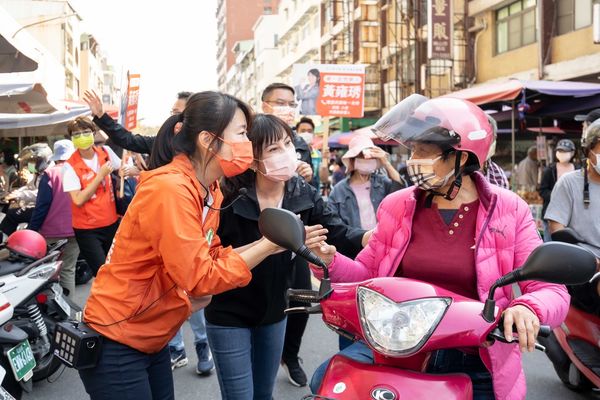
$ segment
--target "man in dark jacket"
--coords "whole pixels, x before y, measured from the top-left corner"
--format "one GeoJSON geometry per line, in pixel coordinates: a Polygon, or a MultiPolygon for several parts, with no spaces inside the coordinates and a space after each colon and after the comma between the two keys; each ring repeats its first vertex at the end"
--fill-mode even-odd
{"type": "MultiPolygon", "coordinates": [[[[137,153],[150,155],[156,136],[146,136],[132,133],[126,129],[111,117],[104,112],[102,101],[96,93],[91,91],[86,91],[83,98],[90,108],[93,115],[93,122],[103,131],[107,134],[112,143],[122,148],[137,153]]],[[[172,108],[171,113],[173,115],[183,112],[187,99],[191,96],[192,92],[179,92],[176,100],[172,108]]]]}

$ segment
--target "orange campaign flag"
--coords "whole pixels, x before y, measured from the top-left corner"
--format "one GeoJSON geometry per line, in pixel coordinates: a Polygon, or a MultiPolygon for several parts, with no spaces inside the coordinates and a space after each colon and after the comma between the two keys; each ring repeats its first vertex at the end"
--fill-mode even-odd
{"type": "Polygon", "coordinates": [[[137,125],[137,120],[138,100],[139,94],[140,74],[133,74],[128,76],[127,104],[126,110],[125,125],[126,129],[130,130],[134,129],[137,125]]]}

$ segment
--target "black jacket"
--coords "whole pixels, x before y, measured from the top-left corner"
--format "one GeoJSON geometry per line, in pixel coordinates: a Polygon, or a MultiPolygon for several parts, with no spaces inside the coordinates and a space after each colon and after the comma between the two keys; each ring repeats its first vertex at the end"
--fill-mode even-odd
{"type": "MultiPolygon", "coordinates": [[[[289,288],[296,262],[304,262],[286,251],[268,257],[252,270],[252,281],[245,287],[236,289],[214,296],[205,313],[207,321],[215,325],[239,327],[252,327],[274,323],[283,320],[286,306],[285,292],[289,288]]],[[[330,210],[315,189],[301,178],[293,177],[286,185],[282,207],[299,215],[305,225],[321,224],[328,229],[328,243],[335,245],[340,252],[356,254],[361,248],[362,237],[365,231],[344,225],[339,217],[330,210]]],[[[218,232],[223,246],[231,245],[235,248],[251,243],[261,238],[257,223],[260,211],[254,184],[247,188],[247,195],[234,203],[232,207],[222,211],[218,232]]]]}
{"type": "Polygon", "coordinates": [[[105,113],[101,118],[94,116],[93,121],[97,126],[107,134],[114,144],[130,151],[142,154],[150,154],[155,140],[155,136],[145,136],[131,133],[105,113]]]}
{"type": "Polygon", "coordinates": [[[298,160],[304,161],[312,167],[312,162],[311,151],[307,143],[302,138],[295,134],[294,135],[293,143],[295,147],[298,160]]]}
{"type": "MultiPolygon", "coordinates": [[[[556,163],[553,163],[544,169],[541,180],[540,186],[538,191],[543,200],[542,216],[544,216],[551,199],[551,194],[554,187],[556,183],[558,178],[556,163]]],[[[579,169],[577,165],[575,165],[575,169],[579,169]]]]}
{"type": "Polygon", "coordinates": [[[556,164],[554,163],[544,169],[542,176],[540,185],[539,189],[539,193],[543,200],[543,204],[542,215],[545,215],[545,213],[550,201],[552,190],[556,183],[557,179],[557,171],[556,164]]]}

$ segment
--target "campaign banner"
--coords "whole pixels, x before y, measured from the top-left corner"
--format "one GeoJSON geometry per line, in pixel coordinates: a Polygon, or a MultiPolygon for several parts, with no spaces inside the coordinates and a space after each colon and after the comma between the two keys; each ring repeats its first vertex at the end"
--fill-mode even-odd
{"type": "Polygon", "coordinates": [[[359,118],[364,117],[365,65],[359,64],[294,64],[292,74],[293,83],[301,115],[317,115],[323,117],[336,117],[359,118]]]}
{"type": "Polygon", "coordinates": [[[126,129],[130,130],[134,129],[137,125],[137,116],[138,104],[140,81],[140,74],[128,74],[128,85],[126,102],[126,106],[124,116],[124,125],[126,129]]]}

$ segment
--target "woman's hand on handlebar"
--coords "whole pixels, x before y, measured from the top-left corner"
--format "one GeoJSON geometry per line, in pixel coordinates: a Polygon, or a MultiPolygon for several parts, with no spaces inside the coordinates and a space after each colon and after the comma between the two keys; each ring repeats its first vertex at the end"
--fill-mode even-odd
{"type": "Polygon", "coordinates": [[[323,260],[328,267],[333,261],[336,251],[336,246],[330,245],[325,242],[321,242],[319,246],[314,247],[312,250],[314,254],[315,254],[323,260]]]}
{"type": "Polygon", "coordinates": [[[522,305],[516,305],[505,310],[503,314],[504,330],[504,336],[510,343],[513,339],[513,325],[516,326],[518,335],[519,345],[522,352],[528,351],[532,353],[535,349],[536,338],[540,327],[540,321],[536,314],[526,307],[522,305]]]}

